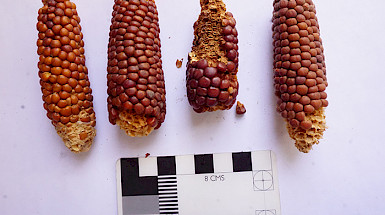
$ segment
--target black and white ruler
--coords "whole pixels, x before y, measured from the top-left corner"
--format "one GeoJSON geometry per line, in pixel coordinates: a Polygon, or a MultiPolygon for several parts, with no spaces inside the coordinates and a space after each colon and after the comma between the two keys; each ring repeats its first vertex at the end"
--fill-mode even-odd
{"type": "Polygon", "coordinates": [[[195,215],[281,215],[277,175],[277,169],[274,154],[270,151],[254,151],[248,152],[211,154],[188,155],[160,157],[122,158],[117,161],[118,215],[143,215],[166,214],[195,215]]]}

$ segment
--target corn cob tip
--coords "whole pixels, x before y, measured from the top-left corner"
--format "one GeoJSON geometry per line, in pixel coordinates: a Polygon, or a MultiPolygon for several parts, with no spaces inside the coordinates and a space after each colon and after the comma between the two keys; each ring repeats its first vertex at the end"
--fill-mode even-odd
{"type": "Polygon", "coordinates": [[[203,9],[205,6],[209,6],[210,10],[211,9],[214,7],[220,7],[221,9],[226,10],[226,6],[223,2],[222,0],[200,0],[200,4],[203,9]]]}
{"type": "Polygon", "coordinates": [[[115,123],[119,125],[121,129],[125,131],[127,135],[134,137],[140,137],[147,136],[153,131],[156,126],[156,119],[154,118],[148,118],[144,116],[140,115],[130,114],[128,112],[124,111],[119,114],[119,118],[118,118],[115,123]]]}
{"type": "Polygon", "coordinates": [[[290,124],[287,119],[287,126],[288,132],[291,138],[295,140],[295,145],[298,149],[300,151],[304,153],[308,153],[312,148],[312,146],[318,144],[320,139],[323,137],[323,134],[326,129],[326,123],[325,119],[324,108],[320,108],[322,109],[317,110],[311,114],[306,115],[306,120],[308,120],[312,122],[311,128],[307,130],[304,129],[300,127],[293,128],[290,124]]]}
{"type": "Polygon", "coordinates": [[[96,133],[96,129],[90,124],[92,123],[79,122],[75,122],[77,123],[69,123],[65,125],[61,123],[58,123],[55,127],[58,134],[63,140],[66,146],[74,153],[85,152],[89,151],[96,133]]]}

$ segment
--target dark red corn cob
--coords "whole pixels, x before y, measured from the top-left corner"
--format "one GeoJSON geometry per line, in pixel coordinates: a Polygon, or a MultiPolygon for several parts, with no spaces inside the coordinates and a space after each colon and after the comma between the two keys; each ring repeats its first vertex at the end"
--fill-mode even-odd
{"type": "Polygon", "coordinates": [[[37,43],[38,48],[37,52],[40,56],[38,65],[41,89],[43,94],[44,107],[47,111],[47,115],[66,145],[71,151],[76,152],[89,151],[96,132],[95,128],[95,114],[93,110],[93,99],[88,76],[88,71],[85,62],[83,36],[81,32],[80,19],[77,13],[75,4],[67,0],[43,0],[44,6],[39,9],[37,28],[39,32],[37,43]]]}
{"type": "Polygon", "coordinates": [[[235,102],[239,87],[237,79],[238,65],[238,33],[235,27],[236,22],[231,13],[226,11],[226,7],[222,0],[201,0],[201,13],[194,25],[194,33],[195,37],[193,43],[192,51],[189,53],[186,76],[186,80],[187,94],[189,102],[195,111],[199,113],[207,111],[212,111],[230,109],[235,102]]]}
{"type": "Polygon", "coordinates": [[[165,86],[162,65],[159,34],[158,14],[154,0],[115,0],[112,16],[112,23],[110,29],[110,36],[108,48],[108,73],[107,77],[108,81],[108,103],[109,119],[112,124],[117,124],[131,136],[146,136],[154,130],[160,127],[165,118],[166,110],[165,86]]]}
{"type": "Polygon", "coordinates": [[[318,144],[320,137],[321,139],[326,128],[325,121],[324,108],[328,106],[327,95],[325,90],[328,85],[326,77],[326,70],[324,58],[323,49],[315,7],[312,0],[275,0],[273,18],[274,72],[275,93],[278,98],[277,110],[286,120],[289,133],[292,138],[296,141],[296,145],[299,150],[303,152],[308,152],[314,144],[318,144]]]}

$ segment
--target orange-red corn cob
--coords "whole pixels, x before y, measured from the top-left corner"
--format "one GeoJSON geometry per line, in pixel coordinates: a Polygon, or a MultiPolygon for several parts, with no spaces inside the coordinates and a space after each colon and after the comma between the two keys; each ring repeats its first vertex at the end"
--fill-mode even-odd
{"type": "Polygon", "coordinates": [[[43,0],[44,5],[39,11],[37,29],[39,33],[37,43],[38,48],[37,52],[40,56],[38,65],[41,89],[43,94],[44,107],[47,111],[47,115],[68,148],[74,152],[81,152],[89,150],[96,132],[94,127],[96,123],[93,108],[93,99],[88,76],[88,71],[85,62],[83,36],[81,32],[80,19],[77,13],[75,4],[67,0],[43,0]]]}

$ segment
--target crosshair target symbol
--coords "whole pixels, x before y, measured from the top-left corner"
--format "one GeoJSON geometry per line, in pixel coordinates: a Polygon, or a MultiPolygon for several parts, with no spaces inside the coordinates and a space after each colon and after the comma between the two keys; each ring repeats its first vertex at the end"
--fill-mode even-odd
{"type": "Polygon", "coordinates": [[[262,171],[258,171],[254,174],[253,179],[254,189],[260,191],[265,191],[273,189],[273,177],[271,171],[261,170],[262,171]]]}
{"type": "Polygon", "coordinates": [[[256,211],[256,215],[275,215],[276,214],[275,210],[258,210],[260,211],[256,211]]]}

